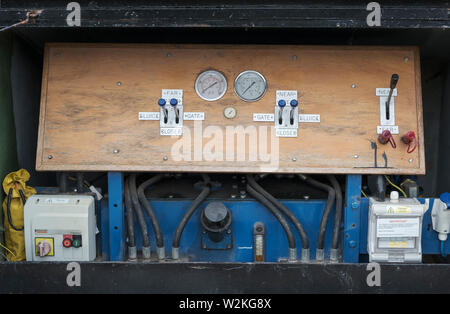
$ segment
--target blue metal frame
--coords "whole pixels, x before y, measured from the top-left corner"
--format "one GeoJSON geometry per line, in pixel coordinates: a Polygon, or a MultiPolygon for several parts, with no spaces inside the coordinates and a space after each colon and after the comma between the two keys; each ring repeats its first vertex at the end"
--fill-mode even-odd
{"type": "Polygon", "coordinates": [[[107,248],[109,252],[109,261],[120,261],[124,260],[125,252],[124,222],[123,195],[123,174],[120,172],[108,172],[108,237],[109,241],[107,248]]]}
{"type": "Polygon", "coordinates": [[[361,196],[362,175],[348,175],[346,179],[345,205],[344,214],[344,237],[343,262],[356,263],[359,261],[359,248],[360,244],[359,237],[360,234],[361,196]]]}
{"type": "MultiPolygon", "coordinates": [[[[201,228],[199,216],[201,211],[209,202],[214,201],[209,199],[195,213],[186,227],[181,240],[181,256],[189,256],[192,261],[249,262],[253,261],[252,242],[252,226],[257,221],[265,222],[268,232],[266,237],[267,249],[267,261],[276,261],[281,257],[287,257],[287,238],[281,227],[274,217],[264,207],[254,200],[221,200],[233,213],[233,222],[231,227],[233,231],[233,248],[229,250],[210,251],[201,249],[201,228]]],[[[362,255],[367,254],[367,230],[368,198],[361,198],[362,175],[348,175],[346,179],[346,187],[343,230],[343,262],[350,263],[358,263],[362,255]]],[[[106,260],[121,261],[125,260],[126,236],[126,228],[124,224],[124,213],[122,192],[123,182],[123,174],[111,172],[108,176],[109,194],[108,203],[103,202],[102,229],[103,251],[106,260]]],[[[315,260],[315,250],[317,239],[317,231],[325,204],[325,200],[292,200],[282,202],[302,221],[310,240],[311,260],[315,260]]],[[[164,200],[150,201],[163,229],[167,257],[171,255],[170,248],[173,234],[180,219],[191,203],[191,200],[164,200]]],[[[425,213],[423,221],[422,240],[423,254],[440,254],[440,249],[437,234],[431,227],[431,209],[434,201],[430,198],[430,209],[425,213]]],[[[329,258],[334,209],[328,223],[325,241],[325,259],[329,258]]],[[[155,239],[151,223],[147,221],[150,235],[151,247],[155,248],[155,239]]],[[[139,223],[135,223],[137,248],[141,246],[139,223]]],[[[301,241],[295,231],[297,247],[301,249],[301,241]]],[[[446,245],[446,251],[450,254],[450,246],[446,245]]],[[[418,199],[423,203],[425,199],[418,199]]]]}

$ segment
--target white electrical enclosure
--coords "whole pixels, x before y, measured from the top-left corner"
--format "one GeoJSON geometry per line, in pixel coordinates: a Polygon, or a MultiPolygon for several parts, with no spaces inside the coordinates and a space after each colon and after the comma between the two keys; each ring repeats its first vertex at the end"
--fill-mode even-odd
{"type": "Polygon", "coordinates": [[[370,197],[369,210],[368,244],[367,246],[370,262],[420,263],[422,260],[422,249],[421,245],[422,225],[423,215],[428,208],[427,204],[421,204],[417,199],[409,198],[398,198],[398,192],[393,192],[390,199],[381,202],[370,197]]]}
{"type": "Polygon", "coordinates": [[[24,208],[24,225],[26,256],[27,261],[91,261],[95,259],[96,255],[96,234],[95,201],[93,197],[88,195],[32,195],[27,201],[24,208]]]}

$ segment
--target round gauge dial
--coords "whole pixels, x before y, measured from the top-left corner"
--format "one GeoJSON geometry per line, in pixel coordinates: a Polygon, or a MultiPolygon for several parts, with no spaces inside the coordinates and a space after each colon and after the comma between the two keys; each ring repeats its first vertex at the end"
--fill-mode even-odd
{"type": "Polygon", "coordinates": [[[210,101],[214,101],[219,99],[225,95],[227,88],[227,81],[224,75],[217,71],[213,70],[209,70],[203,72],[199,74],[195,82],[195,89],[199,97],[205,100],[210,101]]]}
{"type": "Polygon", "coordinates": [[[236,77],[234,84],[234,90],[238,97],[245,101],[250,102],[259,100],[265,93],[267,88],[267,84],[265,78],[261,73],[254,71],[249,70],[241,73],[236,77]]]}
{"type": "Polygon", "coordinates": [[[224,109],[224,116],[229,119],[231,119],[235,118],[237,114],[237,110],[233,107],[228,107],[224,109]]]}

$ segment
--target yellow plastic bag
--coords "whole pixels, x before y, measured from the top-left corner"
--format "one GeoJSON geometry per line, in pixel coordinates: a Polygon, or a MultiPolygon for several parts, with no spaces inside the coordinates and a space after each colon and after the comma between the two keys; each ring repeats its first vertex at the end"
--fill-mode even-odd
{"type": "Polygon", "coordinates": [[[7,175],[3,182],[3,189],[7,196],[4,200],[3,204],[3,208],[5,236],[5,242],[6,246],[12,253],[6,251],[6,256],[9,261],[22,261],[26,259],[25,251],[24,230],[23,232],[24,222],[24,204],[26,199],[31,195],[36,194],[36,190],[34,188],[26,186],[26,182],[30,179],[30,175],[27,170],[21,169],[7,175]]]}

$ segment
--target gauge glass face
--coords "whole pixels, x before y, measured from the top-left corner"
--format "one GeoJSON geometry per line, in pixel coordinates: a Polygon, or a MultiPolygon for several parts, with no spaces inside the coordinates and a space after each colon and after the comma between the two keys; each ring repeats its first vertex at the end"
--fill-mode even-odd
{"type": "Polygon", "coordinates": [[[200,73],[196,80],[195,85],[195,89],[199,97],[205,100],[210,101],[214,101],[219,99],[225,95],[227,88],[227,82],[225,76],[221,73],[217,71],[213,70],[208,70],[200,73]]]}
{"type": "Polygon", "coordinates": [[[234,84],[234,90],[238,97],[245,101],[251,102],[259,100],[266,92],[267,84],[265,79],[263,75],[258,72],[249,70],[241,73],[236,77],[234,84]]]}

